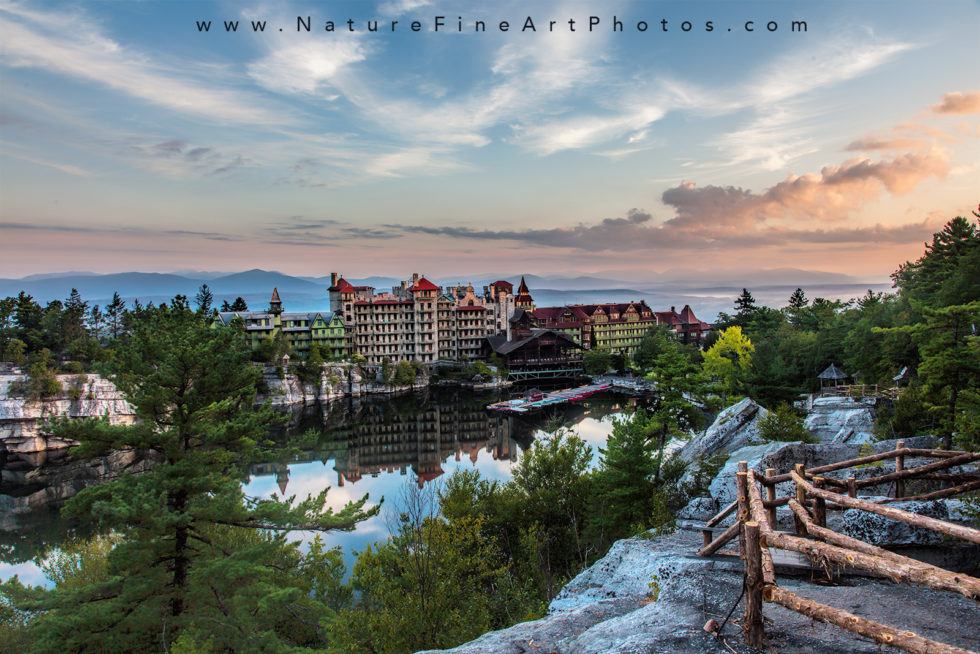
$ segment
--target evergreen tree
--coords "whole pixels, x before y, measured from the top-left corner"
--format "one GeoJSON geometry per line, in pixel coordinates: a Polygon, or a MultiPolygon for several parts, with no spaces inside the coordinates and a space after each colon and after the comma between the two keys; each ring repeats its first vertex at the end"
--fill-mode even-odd
{"type": "Polygon", "coordinates": [[[612,432],[607,439],[605,448],[599,448],[599,467],[595,474],[595,504],[598,508],[594,510],[594,529],[598,529],[604,542],[609,542],[632,534],[648,526],[653,512],[654,488],[654,478],[659,466],[655,456],[657,449],[656,442],[652,437],[657,426],[642,409],[627,418],[614,420],[612,432]]]}
{"type": "Polygon", "coordinates": [[[199,289],[195,297],[195,301],[197,312],[201,315],[207,318],[211,317],[214,295],[205,282],[199,289]]]}
{"type": "Polygon", "coordinates": [[[807,306],[809,301],[801,288],[797,288],[793,293],[789,299],[789,306],[791,309],[800,310],[807,306]]]}
{"type": "MultiPolygon", "coordinates": [[[[933,235],[932,243],[927,245],[924,255],[915,262],[905,262],[891,277],[903,295],[913,301],[932,307],[965,304],[980,298],[980,226],[962,217],[956,217],[948,222],[941,231],[933,235]]],[[[973,215],[980,219],[980,213],[974,210],[973,215]]]]}
{"type": "Polygon", "coordinates": [[[758,308],[755,300],[751,293],[744,287],[741,293],[736,299],[735,304],[735,309],[734,324],[743,328],[748,326],[758,308]]]}
{"type": "Polygon", "coordinates": [[[249,641],[258,650],[274,651],[296,643],[309,593],[281,576],[296,552],[285,544],[283,531],[350,529],[373,512],[364,510],[365,498],[335,513],[326,507],[326,492],[295,502],[244,497],[241,484],[247,464],[259,456],[273,413],[253,406],[260,373],[248,363],[249,353],[238,330],[209,328],[183,301],[142,312],[111,364],[111,377],[133,406],[139,421],[131,426],[110,425],[106,420],[63,420],[55,431],[82,444],[76,453],[85,457],[128,446],[145,451],[157,462],[151,471],[139,475],[123,474],[117,479],[84,489],[67,504],[66,511],[122,536],[108,556],[108,578],[79,588],[53,590],[3,588],[23,607],[39,613],[32,629],[38,651],[145,651],[174,643],[178,637],[211,637],[217,649],[235,649],[249,641]],[[297,612],[292,630],[268,622],[272,607],[297,612]]]}
{"type": "Polygon", "coordinates": [[[125,303],[121,298],[118,292],[114,292],[112,300],[106,307],[106,316],[107,326],[111,334],[113,339],[117,339],[121,331],[123,315],[125,311],[125,303]]]}
{"type": "Polygon", "coordinates": [[[918,375],[923,385],[923,393],[928,407],[937,414],[944,447],[951,447],[953,434],[963,408],[960,396],[964,391],[976,393],[980,388],[980,351],[973,344],[977,338],[975,330],[980,321],[980,300],[963,305],[950,306],[934,309],[922,308],[925,323],[914,328],[914,338],[918,342],[922,359],[918,369],[918,375]]]}
{"type": "Polygon", "coordinates": [[[654,381],[657,394],[653,411],[654,429],[657,436],[655,479],[659,480],[661,468],[664,458],[664,448],[669,437],[677,436],[684,437],[689,429],[696,427],[700,422],[700,414],[690,400],[702,397],[707,381],[699,363],[688,354],[685,347],[668,334],[664,333],[660,337],[659,354],[654,358],[652,371],[647,374],[647,379],[654,381]]]}

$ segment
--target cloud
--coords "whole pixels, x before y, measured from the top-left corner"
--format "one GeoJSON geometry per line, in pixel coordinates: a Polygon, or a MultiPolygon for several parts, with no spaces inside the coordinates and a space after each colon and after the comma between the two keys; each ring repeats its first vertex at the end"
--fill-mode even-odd
{"type": "Polygon", "coordinates": [[[70,175],[80,177],[89,177],[93,174],[86,170],[76,166],[52,161],[46,159],[25,154],[8,151],[5,154],[14,158],[37,165],[55,169],[70,175]]]}
{"type": "Polygon", "coordinates": [[[633,208],[624,217],[608,218],[594,224],[580,223],[572,226],[543,229],[477,229],[463,226],[383,225],[392,235],[415,234],[489,241],[511,241],[525,245],[603,252],[648,250],[671,251],[700,251],[735,247],[752,249],[767,246],[808,243],[813,244],[871,243],[876,242],[910,243],[923,240],[934,226],[932,221],[895,225],[827,227],[859,211],[865,204],[885,192],[897,195],[905,194],[928,177],[943,177],[949,173],[949,161],[944,152],[936,150],[924,153],[908,153],[878,161],[862,158],[851,159],[839,165],[825,167],[818,173],[789,177],[760,193],[731,186],[697,186],[692,182],[684,182],[663,192],[662,203],[674,209],[674,216],[662,222],[655,221],[649,212],[633,208]]]}
{"type": "Polygon", "coordinates": [[[101,27],[84,15],[77,13],[30,11],[19,5],[7,3],[0,6],[0,31],[4,36],[0,57],[9,67],[36,68],[77,79],[90,81],[164,108],[222,123],[281,124],[285,122],[281,116],[267,108],[259,98],[238,91],[221,88],[221,79],[215,80],[213,67],[206,67],[208,75],[196,79],[184,71],[201,69],[200,64],[181,66],[179,62],[170,67],[162,66],[144,53],[103,35],[101,27]],[[67,23],[72,29],[63,28],[67,23]]]}
{"type": "Polygon", "coordinates": [[[935,112],[941,114],[980,114],[980,92],[972,92],[968,93],[956,92],[952,92],[943,95],[940,103],[932,106],[931,109],[935,112]]]}
{"type": "Polygon", "coordinates": [[[247,160],[242,155],[225,153],[211,146],[191,145],[186,139],[172,139],[167,141],[152,143],[142,143],[130,141],[120,146],[123,156],[138,160],[140,164],[162,174],[179,177],[190,173],[208,175],[221,175],[248,164],[247,160]]]}
{"type": "Polygon", "coordinates": [[[93,226],[62,224],[49,224],[14,222],[0,222],[0,229],[14,231],[25,231],[48,232],[54,234],[91,234],[101,236],[127,236],[162,237],[171,236],[200,238],[216,241],[242,241],[247,240],[239,235],[216,232],[176,229],[159,229],[130,226],[93,226]]]}
{"type": "Polygon", "coordinates": [[[739,188],[710,186],[698,188],[690,181],[665,191],[662,197],[664,204],[674,207],[677,215],[667,223],[684,229],[717,228],[721,226],[734,229],[774,219],[821,220],[840,220],[859,210],[864,204],[881,193],[882,188],[895,195],[905,194],[928,177],[944,178],[949,170],[949,160],[945,153],[936,149],[927,153],[907,153],[876,162],[866,158],[848,160],[840,165],[824,167],[818,174],[792,175],[758,195],[739,188]]]}
{"type": "MultiPolygon", "coordinates": [[[[293,34],[288,35],[289,42],[280,38],[276,40],[276,45],[265,57],[248,65],[248,74],[263,87],[276,92],[313,94],[323,89],[342,69],[365,59],[367,55],[367,48],[356,33],[343,35],[326,41],[293,34]]],[[[324,94],[323,99],[331,99],[330,95],[324,94]]]]}
{"type": "Polygon", "coordinates": [[[907,138],[883,138],[867,137],[852,142],[845,147],[845,151],[855,151],[896,150],[903,150],[918,149],[926,146],[925,142],[919,139],[907,138]]]}

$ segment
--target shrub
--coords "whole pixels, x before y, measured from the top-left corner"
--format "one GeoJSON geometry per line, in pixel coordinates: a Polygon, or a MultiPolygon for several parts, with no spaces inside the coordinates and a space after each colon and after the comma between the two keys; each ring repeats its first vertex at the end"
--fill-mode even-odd
{"type": "Polygon", "coordinates": [[[783,403],[774,410],[770,411],[759,423],[759,435],[765,441],[770,442],[774,441],[785,442],[801,441],[805,443],[812,443],[817,442],[803,424],[803,420],[790,405],[783,403]]]}

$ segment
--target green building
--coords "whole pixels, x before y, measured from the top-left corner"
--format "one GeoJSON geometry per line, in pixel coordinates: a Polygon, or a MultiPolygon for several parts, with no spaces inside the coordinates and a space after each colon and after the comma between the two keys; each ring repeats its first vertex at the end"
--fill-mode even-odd
{"type": "Polygon", "coordinates": [[[219,312],[214,324],[230,325],[236,319],[243,322],[247,342],[254,352],[267,340],[276,338],[280,333],[297,356],[304,358],[309,355],[311,345],[315,343],[328,350],[331,359],[348,359],[351,354],[351,342],[342,315],[332,312],[287,313],[282,311],[282,303],[275,288],[267,311],[219,312]]]}

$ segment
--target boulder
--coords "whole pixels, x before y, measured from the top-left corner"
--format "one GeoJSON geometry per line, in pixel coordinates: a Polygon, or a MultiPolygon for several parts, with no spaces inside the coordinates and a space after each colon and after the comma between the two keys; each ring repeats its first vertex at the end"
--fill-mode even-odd
{"type": "Polygon", "coordinates": [[[809,405],[804,425],[820,443],[836,443],[859,444],[871,442],[874,438],[872,431],[876,416],[874,405],[875,398],[857,398],[827,396],[814,398],[809,405]]]}
{"type": "Polygon", "coordinates": [[[736,488],[735,481],[738,462],[746,461],[750,469],[763,473],[766,466],[763,462],[766,457],[791,444],[777,442],[745,447],[734,451],[709,486],[710,495],[717,501],[720,507],[724,507],[736,498],[736,488]]]}
{"type": "Polygon", "coordinates": [[[750,398],[746,398],[723,410],[706,430],[693,438],[681,448],[678,455],[687,462],[702,458],[707,458],[719,452],[729,453],[749,445],[763,443],[758,433],[758,422],[769,412],[750,398]]]}
{"type": "MultiPolygon", "coordinates": [[[[943,543],[943,535],[937,532],[896,521],[858,509],[847,509],[843,514],[842,533],[880,547],[916,545],[938,545],[943,543]]],[[[948,521],[949,515],[946,503],[940,500],[932,501],[890,502],[889,507],[912,513],[948,521]]]]}
{"type": "Polygon", "coordinates": [[[684,507],[675,514],[676,519],[688,520],[707,521],[716,514],[720,509],[718,503],[714,498],[708,497],[699,497],[693,499],[684,507]]]}

